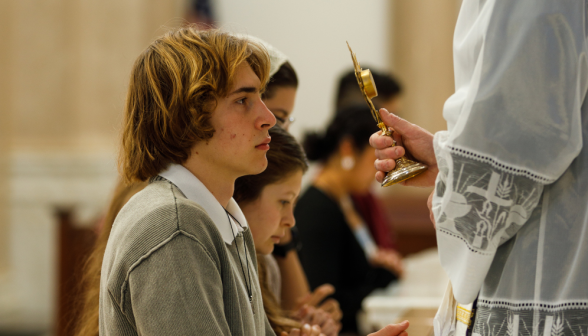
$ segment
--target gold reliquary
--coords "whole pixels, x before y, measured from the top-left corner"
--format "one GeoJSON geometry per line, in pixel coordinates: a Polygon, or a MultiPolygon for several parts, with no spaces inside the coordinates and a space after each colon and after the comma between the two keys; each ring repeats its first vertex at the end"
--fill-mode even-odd
{"type": "MultiPolygon", "coordinates": [[[[378,95],[375,83],[372,75],[369,69],[362,70],[354,52],[352,50],[348,43],[347,44],[353,60],[356,78],[364,98],[369,107],[373,117],[381,130],[383,135],[392,137],[392,132],[388,126],[383,122],[371,99],[378,95]]],[[[409,159],[404,156],[396,160],[396,165],[395,169],[387,173],[382,183],[382,187],[390,186],[404,181],[414,177],[420,174],[426,170],[427,166],[415,161],[409,159]]],[[[393,139],[393,147],[397,144],[393,139]]]]}

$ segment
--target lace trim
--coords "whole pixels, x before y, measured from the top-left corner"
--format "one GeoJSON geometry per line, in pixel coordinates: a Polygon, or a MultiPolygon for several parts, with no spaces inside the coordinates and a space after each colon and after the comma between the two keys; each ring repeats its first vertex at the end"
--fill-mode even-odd
{"type": "Polygon", "coordinates": [[[467,240],[460,235],[453,233],[453,232],[443,228],[437,228],[440,232],[462,240],[465,244],[465,245],[471,252],[476,253],[482,255],[489,255],[491,256],[495,253],[490,253],[477,250],[471,247],[467,240]]]}
{"type": "Polygon", "coordinates": [[[547,311],[540,309],[526,309],[516,310],[497,308],[489,308],[478,305],[473,333],[473,335],[488,336],[506,335],[519,336],[535,336],[539,335],[548,336],[585,336],[588,329],[588,310],[571,308],[554,311],[547,311]]]}
{"type": "Polygon", "coordinates": [[[517,303],[505,301],[501,301],[478,299],[478,306],[494,309],[525,310],[538,310],[554,312],[566,309],[588,309],[588,300],[579,301],[571,302],[564,302],[556,304],[541,303],[529,301],[530,302],[519,302],[517,303]]]}
{"type": "Polygon", "coordinates": [[[490,165],[495,168],[503,171],[510,174],[515,175],[523,176],[528,178],[534,181],[544,184],[549,184],[555,182],[555,179],[548,178],[531,172],[525,169],[517,168],[507,164],[501,162],[489,157],[480,154],[474,153],[468,150],[453,146],[448,146],[451,152],[451,153],[459,155],[464,157],[482,162],[490,165]]]}

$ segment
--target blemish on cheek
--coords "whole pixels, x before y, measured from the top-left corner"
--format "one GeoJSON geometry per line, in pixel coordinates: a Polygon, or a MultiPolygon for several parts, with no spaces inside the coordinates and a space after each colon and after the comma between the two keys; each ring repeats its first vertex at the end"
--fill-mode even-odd
{"type": "Polygon", "coordinates": [[[231,139],[234,139],[236,136],[236,134],[231,134],[231,139]]]}

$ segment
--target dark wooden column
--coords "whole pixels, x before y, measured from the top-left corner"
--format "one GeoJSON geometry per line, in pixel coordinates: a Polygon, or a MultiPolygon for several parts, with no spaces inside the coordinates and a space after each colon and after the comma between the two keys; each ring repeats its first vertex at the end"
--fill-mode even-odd
{"type": "Polygon", "coordinates": [[[56,210],[56,214],[59,224],[58,260],[59,264],[58,279],[58,298],[57,321],[56,335],[61,336],[68,336],[73,335],[75,325],[79,316],[81,305],[83,301],[81,282],[83,272],[84,264],[93,247],[96,237],[94,231],[89,228],[82,228],[74,222],[73,212],[71,208],[62,208],[56,210]]]}

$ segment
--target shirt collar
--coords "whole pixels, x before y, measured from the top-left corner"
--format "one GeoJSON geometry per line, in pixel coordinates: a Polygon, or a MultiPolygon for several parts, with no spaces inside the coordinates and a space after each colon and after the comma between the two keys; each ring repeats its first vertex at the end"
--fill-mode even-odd
{"type": "Polygon", "coordinates": [[[200,205],[204,209],[214,222],[224,241],[228,244],[232,244],[235,235],[243,230],[243,228],[248,226],[246,219],[239,206],[233,198],[230,199],[226,209],[242,226],[238,225],[233,219],[228,217],[223,207],[201,181],[187,169],[181,165],[177,164],[171,164],[166,170],[158,175],[168,180],[178,187],[183,194],[190,200],[195,202],[200,205]]]}

